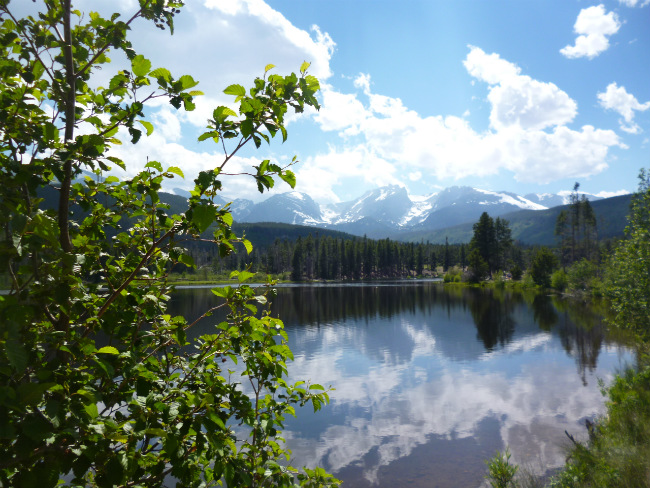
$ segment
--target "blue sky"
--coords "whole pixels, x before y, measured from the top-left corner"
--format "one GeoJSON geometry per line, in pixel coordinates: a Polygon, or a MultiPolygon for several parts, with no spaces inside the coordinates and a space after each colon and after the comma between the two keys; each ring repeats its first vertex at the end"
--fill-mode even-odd
{"type": "MultiPolygon", "coordinates": [[[[490,190],[507,190],[518,194],[567,191],[579,180],[584,191],[605,196],[636,189],[638,169],[650,166],[650,7],[648,0],[611,0],[600,2],[580,0],[431,0],[423,1],[343,0],[190,0],[178,18],[174,37],[140,23],[133,30],[134,46],[157,66],[165,66],[177,75],[192,74],[205,94],[194,113],[177,112],[166,104],[153,105],[148,112],[157,130],[134,147],[125,144],[114,151],[128,162],[130,175],[145,164],[147,158],[182,167],[187,178],[172,185],[189,190],[196,172],[219,163],[224,156],[213,142],[195,142],[214,107],[231,101],[221,91],[231,83],[249,84],[271,62],[279,74],[296,71],[304,60],[312,62],[311,72],[321,80],[321,111],[290,118],[288,142],[245,152],[229,164],[230,172],[237,173],[265,158],[287,163],[295,153],[301,161],[294,169],[298,177],[298,189],[322,203],[348,200],[376,187],[391,184],[406,186],[412,195],[424,195],[452,185],[467,185],[490,190]]],[[[261,199],[251,178],[233,177],[224,181],[225,196],[261,199]]],[[[125,15],[137,8],[137,0],[80,0],[74,4],[81,9],[120,9],[125,15]]],[[[20,0],[11,4],[17,9],[31,8],[33,3],[20,0]]],[[[280,184],[274,191],[285,192],[290,188],[280,184]]]]}

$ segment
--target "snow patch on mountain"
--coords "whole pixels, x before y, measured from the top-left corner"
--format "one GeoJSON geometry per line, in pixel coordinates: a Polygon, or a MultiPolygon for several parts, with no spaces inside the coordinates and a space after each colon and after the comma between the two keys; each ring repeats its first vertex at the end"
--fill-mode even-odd
{"type": "Polygon", "coordinates": [[[433,207],[432,203],[427,200],[422,200],[418,201],[414,201],[411,208],[398,223],[402,227],[415,224],[420,223],[425,220],[428,216],[433,207]]]}
{"type": "Polygon", "coordinates": [[[478,202],[482,205],[488,205],[502,203],[513,205],[522,209],[537,210],[544,210],[548,207],[533,202],[517,195],[513,196],[509,194],[505,193],[490,191],[489,190],[473,189],[476,191],[483,194],[492,196],[497,198],[497,200],[478,202]]]}
{"type": "Polygon", "coordinates": [[[310,198],[308,195],[301,193],[297,191],[291,191],[293,192],[288,192],[284,194],[288,197],[298,200],[302,201],[306,201],[306,198],[310,198]]]}

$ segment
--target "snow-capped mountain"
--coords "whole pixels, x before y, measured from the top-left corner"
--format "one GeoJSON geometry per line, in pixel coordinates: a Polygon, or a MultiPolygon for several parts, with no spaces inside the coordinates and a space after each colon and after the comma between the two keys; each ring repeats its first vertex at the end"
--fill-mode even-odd
{"type": "Polygon", "coordinates": [[[295,191],[273,195],[263,202],[256,204],[247,200],[238,199],[231,204],[231,211],[235,220],[239,222],[272,222],[305,225],[321,225],[325,223],[321,214],[321,208],[309,195],[295,191]]]}
{"type": "MultiPolygon", "coordinates": [[[[525,198],[533,202],[550,208],[556,206],[570,204],[570,196],[572,192],[568,191],[562,191],[557,194],[543,193],[537,194],[533,193],[525,195],[525,198]]],[[[595,195],[583,193],[579,193],[580,196],[585,195],[591,202],[603,199],[604,198],[595,195]]]]}
{"type": "Polygon", "coordinates": [[[534,194],[523,197],[514,193],[483,190],[469,187],[452,187],[427,196],[411,196],[403,186],[391,185],[370,191],[355,200],[333,204],[320,205],[307,195],[296,191],[275,195],[258,204],[242,199],[235,200],[230,207],[236,222],[277,222],[330,228],[358,235],[380,238],[409,230],[434,230],[477,220],[485,210],[494,218],[520,209],[541,210],[566,203],[564,195],[534,194]]]}
{"type": "Polygon", "coordinates": [[[493,218],[513,211],[526,209],[531,210],[543,210],[549,207],[531,201],[525,198],[510,192],[497,192],[466,187],[450,187],[429,198],[432,207],[425,219],[412,227],[419,229],[437,229],[477,220],[483,212],[488,212],[493,218]]]}
{"type": "Polygon", "coordinates": [[[353,201],[324,206],[324,214],[327,218],[327,223],[333,225],[355,222],[367,217],[370,217],[379,222],[383,222],[395,225],[401,225],[405,218],[412,211],[414,204],[404,187],[392,185],[367,192],[359,198],[353,201]]]}

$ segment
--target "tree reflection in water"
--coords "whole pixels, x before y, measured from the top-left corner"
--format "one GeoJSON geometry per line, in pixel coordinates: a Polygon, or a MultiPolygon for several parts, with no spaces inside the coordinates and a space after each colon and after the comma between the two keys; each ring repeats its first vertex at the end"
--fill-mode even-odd
{"type": "MultiPolygon", "coordinates": [[[[539,294],[455,287],[431,283],[395,282],[387,283],[310,285],[279,287],[271,312],[283,319],[295,357],[289,373],[324,385],[333,384],[332,403],[320,413],[301,412],[297,419],[287,419],[285,434],[299,464],[321,464],[345,480],[347,486],[432,486],[479,486],[486,467],[482,461],[509,444],[515,462],[531,463],[542,471],[564,463],[564,429],[578,435],[584,430],[584,419],[601,413],[603,402],[596,379],[611,377],[613,371],[632,356],[607,335],[600,312],[592,307],[539,294]]],[[[202,310],[214,305],[216,298],[209,290],[179,290],[172,296],[171,312],[192,315],[191,309],[202,310]]],[[[216,313],[201,325],[207,330],[224,317],[216,313]]]]}

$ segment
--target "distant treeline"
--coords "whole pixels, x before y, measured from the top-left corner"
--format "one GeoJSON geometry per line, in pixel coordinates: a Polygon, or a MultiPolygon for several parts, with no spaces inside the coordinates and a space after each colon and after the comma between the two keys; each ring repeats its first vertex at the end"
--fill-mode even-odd
{"type": "MultiPolygon", "coordinates": [[[[376,240],[365,238],[322,236],[316,232],[305,237],[299,236],[294,240],[277,238],[270,245],[258,247],[253,239],[254,250],[249,254],[242,250],[220,259],[210,248],[189,249],[199,269],[209,269],[213,272],[224,273],[249,267],[251,271],[277,275],[286,274],[286,278],[296,281],[320,279],[331,280],[348,280],[394,278],[413,276],[431,276],[456,266],[466,268],[470,246],[462,244],[405,243],[388,239],[376,240]]],[[[517,247],[512,253],[512,259],[522,266],[524,257],[517,247]]],[[[188,267],[187,272],[192,272],[188,267]]]]}

